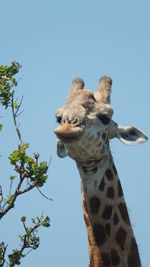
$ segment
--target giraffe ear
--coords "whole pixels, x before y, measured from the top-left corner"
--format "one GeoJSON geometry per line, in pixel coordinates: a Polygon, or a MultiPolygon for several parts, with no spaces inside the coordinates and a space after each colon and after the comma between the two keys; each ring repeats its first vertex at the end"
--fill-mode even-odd
{"type": "Polygon", "coordinates": [[[57,139],[57,153],[58,157],[63,158],[67,157],[68,155],[67,151],[65,146],[61,140],[57,139]]]}
{"type": "Polygon", "coordinates": [[[135,145],[143,143],[147,141],[148,139],[148,138],[142,131],[137,128],[133,126],[118,126],[117,130],[116,137],[125,144],[130,145],[135,145]]]}

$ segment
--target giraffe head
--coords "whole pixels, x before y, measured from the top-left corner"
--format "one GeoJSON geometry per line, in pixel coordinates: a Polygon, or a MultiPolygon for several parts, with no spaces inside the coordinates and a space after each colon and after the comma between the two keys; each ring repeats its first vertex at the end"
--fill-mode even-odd
{"type": "Polygon", "coordinates": [[[90,90],[84,88],[84,81],[81,79],[77,79],[73,80],[71,90],[68,99],[67,103],[56,111],[56,118],[59,125],[55,130],[58,139],[57,142],[57,153],[59,157],[64,157],[68,155],[72,158],[78,161],[83,161],[92,159],[97,160],[101,159],[109,153],[109,140],[115,137],[119,139],[124,143],[130,145],[134,145],[142,143],[147,140],[147,136],[138,129],[132,126],[120,126],[112,120],[113,110],[110,103],[110,98],[112,81],[110,77],[103,77],[99,80],[99,84],[97,89],[94,93],[90,90]]]}

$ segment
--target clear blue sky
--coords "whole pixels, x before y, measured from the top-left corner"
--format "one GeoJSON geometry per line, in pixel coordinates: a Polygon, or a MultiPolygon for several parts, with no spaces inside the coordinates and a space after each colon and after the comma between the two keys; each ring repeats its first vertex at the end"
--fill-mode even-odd
{"type": "MultiPolygon", "coordinates": [[[[40,249],[28,255],[22,262],[22,267],[82,267],[88,267],[87,236],[82,214],[80,191],[80,178],[74,162],[69,158],[62,160],[56,157],[55,137],[53,131],[56,125],[54,113],[57,107],[65,103],[71,84],[72,79],[78,76],[84,78],[87,88],[96,89],[99,77],[103,75],[109,75],[113,78],[112,97],[112,104],[115,110],[114,120],[123,125],[134,125],[140,128],[149,136],[150,124],[149,119],[150,109],[149,105],[150,93],[149,77],[150,71],[150,2],[146,0],[142,1],[138,0],[115,1],[101,0],[78,0],[74,1],[66,0],[60,1],[42,0],[22,1],[16,0],[10,1],[1,1],[0,32],[0,64],[9,64],[13,59],[24,65],[20,73],[21,79],[17,90],[19,96],[24,95],[23,109],[25,113],[19,118],[24,141],[30,142],[32,152],[40,151],[42,161],[52,156],[51,165],[49,171],[49,179],[42,191],[55,200],[51,203],[46,200],[36,191],[28,194],[17,201],[15,210],[11,211],[1,222],[0,231],[0,238],[9,243],[9,249],[17,245],[17,235],[23,232],[19,219],[22,215],[26,215],[30,218],[39,214],[42,210],[51,217],[51,226],[49,230],[40,230],[41,242],[40,249]]],[[[112,151],[122,184],[139,249],[142,261],[144,267],[150,267],[149,252],[150,224],[150,215],[149,211],[150,195],[149,191],[150,185],[149,157],[150,146],[149,142],[135,147],[127,147],[115,139],[111,145],[112,151]]],[[[0,137],[1,171],[0,180],[5,192],[8,186],[8,177],[12,172],[7,159],[10,152],[16,148],[17,140],[10,115],[0,108],[1,122],[5,125],[0,137]]]]}

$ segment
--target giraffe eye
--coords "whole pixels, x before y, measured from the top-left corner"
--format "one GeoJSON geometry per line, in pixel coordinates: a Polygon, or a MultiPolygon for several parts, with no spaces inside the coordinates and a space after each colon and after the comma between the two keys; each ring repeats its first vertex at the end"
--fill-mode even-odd
{"type": "Polygon", "coordinates": [[[110,122],[110,118],[105,115],[99,114],[97,114],[97,118],[105,125],[106,125],[110,122]]]}
{"type": "Polygon", "coordinates": [[[56,119],[57,122],[60,123],[61,123],[62,117],[61,116],[57,116],[56,119]]]}

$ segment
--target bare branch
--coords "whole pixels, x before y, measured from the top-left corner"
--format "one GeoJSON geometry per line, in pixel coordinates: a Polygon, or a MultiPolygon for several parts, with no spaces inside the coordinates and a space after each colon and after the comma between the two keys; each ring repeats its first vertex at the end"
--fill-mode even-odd
{"type": "Polygon", "coordinates": [[[1,210],[0,211],[0,219],[12,208],[14,207],[14,204],[18,196],[22,194],[26,193],[33,189],[35,187],[36,187],[39,181],[40,180],[37,180],[34,182],[28,187],[21,191],[20,189],[22,184],[24,180],[27,176],[27,173],[25,172],[21,175],[20,180],[13,195],[12,194],[12,198],[10,202],[6,208],[1,210]]]}
{"type": "Polygon", "coordinates": [[[2,208],[1,204],[3,200],[3,198],[2,187],[0,185],[0,210],[1,212],[2,208]]]}
{"type": "Polygon", "coordinates": [[[11,180],[10,185],[9,191],[9,195],[11,195],[12,188],[13,180],[11,180]]]}
{"type": "MultiPolygon", "coordinates": [[[[16,117],[20,115],[19,114],[20,114],[24,111],[22,111],[18,114],[18,110],[19,111],[23,101],[24,96],[22,96],[20,102],[17,107],[16,112],[15,110],[15,115],[16,117]]],[[[17,101],[16,100],[16,102],[17,102],[17,101]]]]}
{"type": "Polygon", "coordinates": [[[22,111],[16,114],[16,117],[18,117],[23,113],[23,109],[22,111]]]}
{"type": "Polygon", "coordinates": [[[52,156],[51,155],[48,163],[48,169],[51,163],[52,156]]]}
{"type": "MultiPolygon", "coordinates": [[[[17,124],[16,117],[16,113],[14,107],[14,95],[15,91],[13,91],[12,94],[12,100],[11,105],[13,117],[13,120],[15,125],[16,131],[20,142],[20,146],[23,142],[22,141],[21,133],[17,124]]],[[[20,107],[21,103],[20,105],[19,103],[19,109],[20,107]]]]}
{"type": "Polygon", "coordinates": [[[18,195],[20,195],[28,192],[34,188],[35,186],[36,188],[36,184],[39,182],[37,181],[34,182],[28,187],[23,190],[18,192],[18,195]]]}
{"type": "Polygon", "coordinates": [[[49,198],[45,195],[43,194],[41,190],[40,190],[38,186],[36,186],[37,189],[43,197],[50,201],[53,201],[53,199],[49,198]]]}

